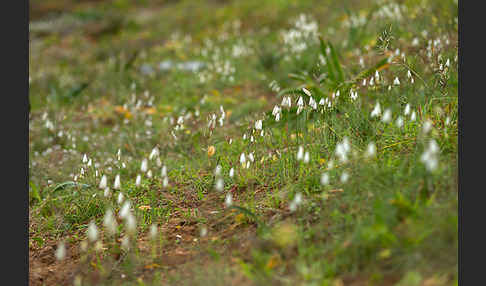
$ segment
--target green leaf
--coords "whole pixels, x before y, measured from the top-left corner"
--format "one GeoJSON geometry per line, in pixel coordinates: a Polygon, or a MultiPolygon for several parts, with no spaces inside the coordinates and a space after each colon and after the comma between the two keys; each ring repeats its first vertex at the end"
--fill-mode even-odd
{"type": "Polygon", "coordinates": [[[303,82],[305,82],[309,80],[309,78],[303,75],[296,74],[290,73],[288,76],[293,79],[299,80],[303,82]]]}
{"type": "Polygon", "coordinates": [[[67,187],[82,186],[80,187],[86,188],[90,187],[89,185],[85,184],[77,183],[73,181],[67,181],[62,183],[61,183],[56,186],[52,191],[53,192],[57,191],[58,190],[63,189],[67,187]]]}
{"type": "Polygon", "coordinates": [[[288,89],[283,89],[276,95],[279,97],[283,95],[290,94],[299,94],[305,96],[307,96],[303,91],[301,88],[286,88],[288,89]]]}
{"type": "Polygon", "coordinates": [[[320,36],[319,38],[321,50],[322,55],[323,55],[326,60],[328,69],[328,77],[331,81],[335,82],[336,81],[336,77],[333,69],[333,65],[327,53],[326,52],[326,45],[322,37],[320,36]]]}
{"type": "Polygon", "coordinates": [[[36,185],[31,181],[29,183],[31,189],[32,197],[40,202],[42,200],[38,189],[36,185]]]}
{"type": "Polygon", "coordinates": [[[343,82],[344,80],[344,75],[340,64],[338,58],[338,56],[334,48],[330,42],[328,42],[328,45],[330,49],[330,51],[332,62],[336,71],[337,76],[337,80],[340,82],[343,82]]]}
{"type": "Polygon", "coordinates": [[[80,95],[82,91],[83,91],[91,84],[88,82],[84,82],[74,87],[69,90],[66,96],[68,98],[72,98],[76,97],[80,95]]]}
{"type": "Polygon", "coordinates": [[[370,76],[376,71],[378,70],[378,71],[385,68],[389,65],[388,60],[390,58],[386,57],[385,58],[381,60],[374,66],[364,71],[363,71],[353,78],[352,83],[356,83],[361,80],[370,76]]]}
{"type": "Polygon", "coordinates": [[[44,243],[44,240],[40,237],[33,237],[32,240],[37,242],[39,245],[39,247],[42,247],[44,243]]]}

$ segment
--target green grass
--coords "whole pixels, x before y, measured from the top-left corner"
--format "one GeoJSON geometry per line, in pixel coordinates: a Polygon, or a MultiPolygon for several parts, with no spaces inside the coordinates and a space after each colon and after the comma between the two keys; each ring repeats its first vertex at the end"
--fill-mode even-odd
{"type": "Polygon", "coordinates": [[[36,263],[30,270],[55,269],[59,274],[44,283],[57,285],[63,279],[81,279],[84,285],[157,285],[161,283],[196,285],[261,284],[284,285],[455,285],[458,279],[457,150],[457,4],[453,1],[277,1],[195,1],[143,2],[136,4],[124,1],[61,5],[62,13],[43,15],[42,2],[31,4],[39,18],[31,19],[29,68],[30,76],[29,179],[29,246],[32,257],[51,246],[51,258],[60,240],[70,245],[66,263],[53,259],[36,263]],[[116,201],[120,192],[130,201],[137,228],[129,250],[121,248],[121,239],[126,235],[126,220],[118,217],[122,205],[116,201]],[[159,70],[159,63],[168,60],[176,63],[199,60],[205,64],[201,71],[159,70]],[[116,238],[110,238],[102,224],[106,209],[113,209],[118,225],[116,238]],[[84,252],[81,245],[87,242],[86,229],[93,220],[100,231],[101,251],[91,242],[84,252]],[[421,158],[433,139],[438,146],[437,165],[429,170],[421,158]],[[141,172],[141,163],[156,145],[160,151],[160,166],[155,159],[149,161],[152,178],[141,172]],[[332,108],[311,108],[306,88],[317,103],[324,97],[332,101],[332,108]],[[278,123],[271,111],[288,95],[291,99],[291,108],[282,107],[278,123]],[[105,198],[99,186],[101,175],[106,175],[112,196],[105,198]],[[345,138],[349,143],[345,163],[336,154],[345,138]],[[297,159],[299,145],[309,154],[309,163],[297,159]],[[240,154],[255,156],[248,168],[240,163],[240,154]],[[286,43],[283,35],[300,29],[301,35],[286,43]],[[158,226],[158,239],[152,242],[149,234],[152,223],[158,226]],[[367,158],[366,151],[371,142],[376,146],[376,155],[367,158]],[[378,101],[381,107],[381,116],[370,116],[378,101]],[[160,170],[166,165],[168,183],[165,187],[160,170]],[[232,193],[233,207],[225,207],[226,194],[232,193]],[[120,190],[113,189],[116,174],[121,178],[120,190]],[[290,207],[301,194],[302,201],[293,212],[290,207]],[[219,177],[225,181],[222,192],[215,185],[219,177]],[[382,120],[386,109],[392,113],[389,123],[382,120]],[[329,184],[321,185],[321,174],[329,175],[329,184]],[[261,118],[264,136],[254,126],[261,118]],[[297,114],[299,96],[305,107],[297,114]],[[84,153],[92,160],[91,165],[82,161],[84,153]],[[226,116],[220,126],[221,106],[226,116]],[[138,173],[142,175],[140,186],[135,183],[138,173]],[[210,145],[215,147],[214,155],[208,156],[210,145]],[[216,165],[221,165],[221,174],[215,174],[216,165]],[[351,99],[350,92],[357,92],[357,99],[351,99]],[[411,113],[403,114],[408,103],[411,113]],[[379,69],[379,82],[374,76],[379,69]],[[414,82],[406,75],[409,70],[414,82]]]}

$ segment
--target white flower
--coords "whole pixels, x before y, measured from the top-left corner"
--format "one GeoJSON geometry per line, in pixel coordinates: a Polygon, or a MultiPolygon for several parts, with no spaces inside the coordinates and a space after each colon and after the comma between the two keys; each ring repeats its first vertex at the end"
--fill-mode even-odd
{"type": "Polygon", "coordinates": [[[273,111],[272,110],[272,115],[276,116],[275,117],[275,121],[279,122],[278,121],[280,120],[281,112],[281,108],[277,105],[275,105],[273,111]]]}
{"type": "Polygon", "coordinates": [[[139,173],[136,178],[135,186],[136,185],[138,188],[141,184],[141,176],[139,173]]]}
{"type": "Polygon", "coordinates": [[[229,172],[229,177],[231,177],[231,179],[234,175],[234,168],[232,167],[229,172]]]}
{"type": "Polygon", "coordinates": [[[224,182],[222,178],[218,178],[216,181],[215,188],[218,191],[222,191],[224,188],[224,182]]]}
{"type": "Polygon", "coordinates": [[[304,103],[303,100],[302,96],[300,96],[297,103],[297,106],[303,106],[304,103]]]}
{"type": "Polygon", "coordinates": [[[416,113],[414,110],[411,115],[411,116],[410,120],[413,121],[417,120],[416,119],[416,113]]]}
{"type": "Polygon", "coordinates": [[[150,161],[151,160],[159,156],[159,150],[157,146],[153,148],[149,156],[150,161]]]}
{"type": "Polygon", "coordinates": [[[147,173],[147,177],[150,178],[154,177],[153,176],[152,170],[149,170],[147,173]]]}
{"type": "Polygon", "coordinates": [[[376,152],[376,145],[372,142],[370,142],[367,147],[367,149],[365,155],[367,157],[371,157],[375,156],[376,152]]]}
{"type": "Polygon", "coordinates": [[[367,82],[367,80],[365,79],[363,79],[362,86],[366,86],[367,82]]]}
{"type": "Polygon", "coordinates": [[[233,200],[232,195],[229,191],[226,195],[224,204],[225,204],[226,207],[230,207],[233,203],[233,200]]]}
{"type": "Polygon", "coordinates": [[[407,104],[404,110],[404,115],[408,115],[410,112],[410,104],[407,104]]]}
{"type": "Polygon", "coordinates": [[[240,156],[240,162],[243,166],[246,162],[246,158],[244,153],[243,152],[240,156]]]}
{"type": "Polygon", "coordinates": [[[291,212],[292,212],[296,211],[298,207],[302,202],[302,195],[300,192],[296,194],[294,198],[289,205],[289,208],[291,212]]]}
{"type": "Polygon", "coordinates": [[[111,209],[110,210],[109,208],[105,214],[103,222],[104,227],[107,229],[110,235],[114,235],[116,233],[116,229],[117,225],[116,221],[113,215],[113,213],[111,209]]]}
{"type": "Polygon", "coordinates": [[[155,240],[157,236],[157,226],[154,224],[152,224],[150,228],[150,238],[153,240],[155,240]]]}
{"type": "Polygon", "coordinates": [[[408,78],[412,78],[412,75],[409,69],[407,72],[407,76],[408,78]]]}
{"type": "Polygon", "coordinates": [[[113,188],[117,190],[119,190],[121,187],[120,176],[118,173],[115,178],[114,185],[114,187],[113,188]]]}
{"type": "Polygon", "coordinates": [[[128,250],[130,247],[130,241],[128,236],[126,234],[122,239],[121,246],[124,250],[128,250]]]}
{"type": "Polygon", "coordinates": [[[342,183],[346,183],[347,182],[349,178],[349,175],[345,170],[342,174],[340,179],[342,183]]]}
{"type": "Polygon", "coordinates": [[[325,185],[329,184],[329,179],[330,181],[329,174],[327,173],[322,173],[321,176],[320,181],[321,185],[325,186],[325,185]]]}
{"type": "Polygon", "coordinates": [[[349,141],[347,137],[344,137],[343,141],[342,142],[337,144],[335,152],[338,157],[339,157],[340,161],[344,163],[347,162],[347,154],[350,150],[350,146],[349,141]]]}
{"type": "Polygon", "coordinates": [[[124,198],[123,193],[120,192],[117,198],[118,205],[119,204],[121,204],[123,202],[124,198]]]}
{"type": "Polygon", "coordinates": [[[317,109],[317,104],[313,97],[311,95],[309,102],[309,106],[311,106],[314,110],[317,109]]]}
{"type": "Polygon", "coordinates": [[[106,187],[104,190],[104,197],[109,197],[111,195],[111,191],[110,191],[109,187],[106,187]]]}
{"type": "Polygon", "coordinates": [[[161,163],[160,157],[157,157],[156,161],[156,165],[159,167],[163,166],[162,165],[162,161],[161,163]]]}
{"type": "Polygon", "coordinates": [[[424,124],[423,125],[422,130],[424,134],[427,134],[432,128],[432,122],[430,120],[426,120],[424,124]]]}
{"type": "Polygon", "coordinates": [[[328,163],[328,169],[332,169],[334,167],[334,163],[333,160],[330,160],[328,163]]]}
{"type": "Polygon", "coordinates": [[[375,79],[378,83],[380,76],[379,78],[379,73],[377,69],[375,72],[375,79]]]}
{"type": "Polygon", "coordinates": [[[92,164],[93,166],[93,160],[91,160],[91,157],[88,161],[88,162],[87,166],[90,167],[91,167],[92,164]]]}
{"type": "Polygon", "coordinates": [[[379,116],[381,113],[381,109],[380,104],[381,103],[377,102],[374,108],[371,113],[371,117],[379,116]]]}
{"type": "Polygon", "coordinates": [[[425,164],[426,169],[429,171],[433,171],[437,168],[438,164],[438,159],[439,147],[436,142],[436,141],[432,139],[432,140],[429,141],[429,144],[427,148],[421,156],[420,161],[425,164]]]}
{"type": "Polygon", "coordinates": [[[168,181],[168,177],[164,177],[163,182],[163,187],[166,188],[168,187],[169,182],[168,181]]]}
{"type": "Polygon", "coordinates": [[[382,121],[385,123],[386,123],[390,122],[392,114],[390,109],[386,109],[383,115],[382,121]]]}
{"type": "Polygon", "coordinates": [[[88,161],[87,155],[85,153],[83,156],[82,163],[87,163],[88,161]]]}
{"type": "Polygon", "coordinates": [[[305,88],[302,88],[302,90],[306,95],[311,96],[311,92],[305,88]]]}
{"type": "Polygon", "coordinates": [[[221,175],[221,173],[222,167],[219,165],[217,165],[215,169],[215,175],[217,176],[221,175]]]}
{"type": "Polygon", "coordinates": [[[400,115],[396,121],[396,124],[398,128],[401,128],[402,127],[404,122],[402,117],[400,115]]]}
{"type": "Polygon", "coordinates": [[[167,167],[164,165],[162,168],[161,173],[161,177],[167,177],[167,167]]]}
{"type": "Polygon", "coordinates": [[[62,240],[58,245],[55,254],[55,256],[58,261],[60,261],[64,259],[66,255],[66,251],[65,244],[62,240]]]}
{"type": "Polygon", "coordinates": [[[130,212],[131,203],[128,199],[123,205],[119,213],[119,217],[122,218],[126,218],[130,212]]]}
{"type": "Polygon", "coordinates": [[[200,235],[201,237],[205,237],[207,235],[208,231],[206,227],[204,226],[203,226],[200,231],[200,235]]]}
{"type": "Polygon", "coordinates": [[[254,162],[254,156],[252,151],[251,153],[249,153],[248,157],[251,162],[254,162]]]}
{"type": "Polygon", "coordinates": [[[450,117],[447,117],[445,121],[445,125],[449,125],[450,123],[450,117]]]}
{"type": "Polygon", "coordinates": [[[301,146],[300,145],[298,151],[297,156],[297,160],[299,161],[303,159],[304,155],[304,148],[301,146]]]}
{"type": "Polygon", "coordinates": [[[291,98],[287,96],[288,97],[284,97],[281,104],[282,106],[290,108],[291,106],[291,98]]]}
{"type": "Polygon", "coordinates": [[[298,108],[297,110],[297,114],[301,114],[300,113],[303,109],[303,100],[302,96],[300,96],[297,103],[298,108]]]}
{"type": "Polygon", "coordinates": [[[100,181],[99,188],[101,189],[105,189],[107,186],[107,179],[106,175],[103,175],[100,181]]]}
{"type": "Polygon", "coordinates": [[[144,158],[141,164],[141,170],[143,173],[147,172],[148,168],[148,160],[145,158],[144,158]]]}
{"type": "Polygon", "coordinates": [[[305,164],[309,163],[310,159],[310,156],[308,151],[306,151],[304,157],[303,161],[305,164]]]}
{"type": "Polygon", "coordinates": [[[117,152],[117,160],[120,161],[121,157],[121,149],[119,148],[117,152]]]}
{"type": "Polygon", "coordinates": [[[88,238],[91,242],[95,242],[97,240],[98,236],[98,230],[96,226],[93,221],[91,221],[88,227],[87,233],[88,237],[88,238]]]}
{"type": "Polygon", "coordinates": [[[257,120],[255,124],[255,129],[260,130],[262,129],[262,120],[257,120]]]}
{"type": "Polygon", "coordinates": [[[400,81],[399,81],[398,77],[395,77],[394,81],[393,82],[394,85],[400,85],[400,81]]]}

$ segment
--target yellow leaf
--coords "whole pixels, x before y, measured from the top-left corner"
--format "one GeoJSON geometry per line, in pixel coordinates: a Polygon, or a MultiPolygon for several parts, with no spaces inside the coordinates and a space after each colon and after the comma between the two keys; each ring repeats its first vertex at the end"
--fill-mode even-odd
{"type": "Polygon", "coordinates": [[[215,153],[215,147],[211,145],[211,147],[210,145],[207,151],[208,156],[210,157],[214,155],[215,153]]]}
{"type": "Polygon", "coordinates": [[[155,263],[147,265],[143,268],[147,269],[151,269],[160,267],[160,265],[155,263]]]}
{"type": "Polygon", "coordinates": [[[147,205],[144,205],[137,207],[141,210],[150,210],[151,208],[151,206],[147,205]]]}
{"type": "Polygon", "coordinates": [[[214,95],[218,97],[220,96],[220,92],[216,90],[214,90],[211,91],[213,94],[214,95]]]}
{"type": "Polygon", "coordinates": [[[383,259],[385,259],[389,257],[390,257],[391,253],[391,250],[389,249],[385,249],[383,250],[379,253],[379,257],[383,259]]]}
{"type": "Polygon", "coordinates": [[[157,113],[156,108],[152,107],[147,108],[145,109],[145,113],[151,115],[156,113],[156,111],[157,113]]]}
{"type": "Polygon", "coordinates": [[[126,113],[125,111],[124,117],[127,119],[131,119],[133,117],[131,112],[127,111],[126,113]]]}
{"type": "Polygon", "coordinates": [[[115,106],[114,110],[118,113],[121,114],[123,114],[127,112],[128,110],[122,106],[115,106]]]}
{"type": "Polygon", "coordinates": [[[280,260],[279,256],[277,255],[275,255],[271,257],[267,263],[267,268],[272,269],[279,265],[281,261],[280,260]]]}
{"type": "Polygon", "coordinates": [[[244,222],[245,218],[244,214],[241,213],[239,214],[235,217],[235,221],[238,223],[240,223],[244,222]]]}

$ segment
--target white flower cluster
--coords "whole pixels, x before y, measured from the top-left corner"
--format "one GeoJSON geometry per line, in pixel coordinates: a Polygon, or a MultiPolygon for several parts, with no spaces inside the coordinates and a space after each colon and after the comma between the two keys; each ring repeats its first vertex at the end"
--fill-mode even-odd
{"type": "Polygon", "coordinates": [[[438,161],[439,147],[435,140],[431,139],[433,140],[430,140],[428,145],[424,152],[421,156],[420,160],[425,166],[427,170],[431,172],[435,170],[436,169],[438,165],[438,161]]]}
{"type": "Polygon", "coordinates": [[[285,60],[290,59],[288,53],[292,54],[299,58],[301,53],[307,49],[309,44],[316,43],[317,41],[318,27],[317,22],[312,19],[304,14],[300,14],[294,24],[292,28],[281,33],[284,44],[284,49],[286,52],[285,60]]]}

